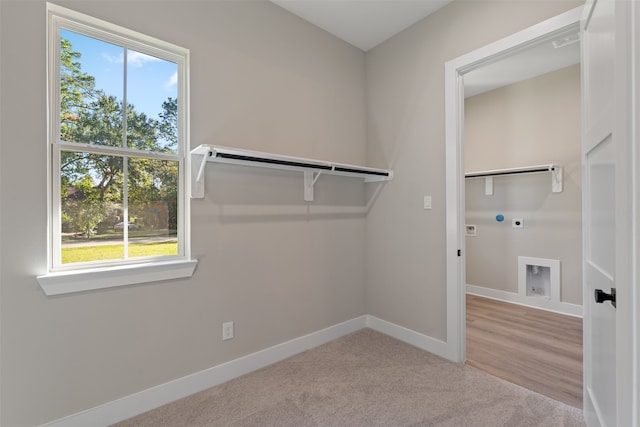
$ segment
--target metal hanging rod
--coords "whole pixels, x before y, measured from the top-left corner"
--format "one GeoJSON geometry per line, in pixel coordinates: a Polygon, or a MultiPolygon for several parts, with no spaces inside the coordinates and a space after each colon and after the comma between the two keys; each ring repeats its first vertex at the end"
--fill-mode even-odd
{"type": "Polygon", "coordinates": [[[322,165],[301,162],[288,160],[281,160],[273,158],[257,157],[245,155],[241,155],[215,151],[210,151],[208,156],[213,156],[215,152],[215,157],[219,159],[232,159],[242,161],[264,163],[286,166],[297,167],[308,169],[332,170],[331,166],[322,164],[322,165]]]}
{"type": "Polygon", "coordinates": [[[493,195],[493,176],[499,176],[521,174],[544,172],[551,172],[552,178],[552,193],[563,192],[563,169],[561,166],[553,164],[546,165],[540,165],[524,167],[481,171],[465,173],[465,178],[485,178],[485,195],[493,195]]]}
{"type": "Polygon", "coordinates": [[[554,171],[557,166],[552,164],[548,165],[541,165],[525,167],[517,168],[512,168],[493,170],[481,171],[475,172],[465,173],[465,178],[472,178],[492,176],[519,174],[542,172],[554,171]]]}

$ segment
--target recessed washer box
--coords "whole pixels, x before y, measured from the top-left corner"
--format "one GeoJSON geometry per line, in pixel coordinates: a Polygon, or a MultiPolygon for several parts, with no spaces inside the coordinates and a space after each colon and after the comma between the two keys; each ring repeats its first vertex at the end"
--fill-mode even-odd
{"type": "Polygon", "coordinates": [[[518,256],[518,288],[520,295],[528,297],[539,297],[554,301],[560,301],[560,260],[536,258],[518,256]]]}

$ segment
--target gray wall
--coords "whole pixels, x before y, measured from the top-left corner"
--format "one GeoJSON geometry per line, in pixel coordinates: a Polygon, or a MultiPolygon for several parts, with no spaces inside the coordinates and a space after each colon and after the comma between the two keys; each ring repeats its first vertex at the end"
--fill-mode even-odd
{"type": "Polygon", "coordinates": [[[443,62],[578,5],[578,1],[456,2],[366,54],[265,1],[61,1],[57,3],[191,49],[191,145],[210,143],[396,169],[396,178],[373,200],[374,185],[365,192],[363,183],[321,176],[316,188],[316,201],[308,214],[302,199],[302,177],[279,172],[207,166],[207,198],[192,201],[193,254],[200,260],[194,278],[46,298],[34,279],[46,266],[46,166],[45,1],[0,1],[1,70],[0,125],[0,228],[1,424],[12,427],[35,425],[84,410],[323,328],[368,313],[439,339],[445,336],[444,95],[443,62]],[[236,321],[236,339],[221,342],[221,322],[236,321]],[[422,211],[422,196],[433,195],[434,210],[422,211]],[[365,219],[362,207],[371,202],[373,207],[365,219]]]}
{"type": "Polygon", "coordinates": [[[582,4],[578,1],[458,1],[446,7],[367,53],[368,137],[368,161],[373,166],[386,165],[394,170],[395,179],[386,186],[367,217],[366,239],[367,291],[367,313],[441,340],[446,340],[445,165],[444,63],[452,59],[582,4]],[[432,195],[433,210],[423,210],[423,195],[432,195]]]}
{"type": "Polygon", "coordinates": [[[561,301],[582,305],[581,171],[580,148],[581,135],[580,116],[580,65],[575,65],[539,77],[469,98],[465,101],[465,167],[467,172],[554,163],[564,166],[564,190],[560,193],[551,193],[551,173],[511,176],[494,178],[494,196],[484,195],[484,179],[466,179],[466,223],[476,225],[477,237],[466,237],[467,284],[518,293],[518,256],[557,259],[561,261],[561,301]],[[524,229],[511,228],[511,219],[515,217],[524,219],[524,229]],[[506,217],[502,224],[494,219],[499,212],[506,217]]]}
{"type": "MultiPolygon", "coordinates": [[[[46,174],[45,1],[1,1],[2,96],[1,100],[2,252],[1,326],[2,352],[2,425],[12,427],[38,424],[102,404],[364,314],[364,184],[358,179],[321,177],[316,186],[316,200],[307,214],[301,174],[217,165],[206,166],[207,198],[192,201],[192,250],[199,263],[193,278],[46,298],[34,278],[46,270],[46,174]],[[221,342],[222,322],[235,320],[235,339],[221,342]]],[[[366,163],[364,53],[268,2],[140,1],[56,1],[62,5],[191,49],[191,146],[208,143],[357,164],[366,163]]]]}

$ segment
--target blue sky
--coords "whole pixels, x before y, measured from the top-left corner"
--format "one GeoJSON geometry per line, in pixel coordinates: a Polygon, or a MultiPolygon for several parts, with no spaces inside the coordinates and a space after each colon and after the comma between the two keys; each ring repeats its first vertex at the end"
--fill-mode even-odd
{"type": "MultiPolygon", "coordinates": [[[[170,97],[177,98],[177,64],[130,50],[127,53],[127,104],[133,104],[137,112],[145,112],[149,117],[157,118],[162,109],[162,103],[170,97]]],[[[118,100],[123,100],[124,48],[65,30],[61,30],[61,37],[70,41],[73,51],[81,53],[80,60],[82,72],[95,77],[96,87],[109,95],[116,96],[118,100]]]]}

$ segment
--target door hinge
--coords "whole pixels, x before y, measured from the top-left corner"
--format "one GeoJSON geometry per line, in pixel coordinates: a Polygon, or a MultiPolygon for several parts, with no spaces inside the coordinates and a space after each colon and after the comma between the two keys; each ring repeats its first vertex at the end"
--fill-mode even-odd
{"type": "Polygon", "coordinates": [[[461,249],[458,249],[457,252],[457,254],[460,258],[461,254],[461,249]]]}

